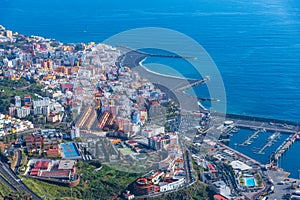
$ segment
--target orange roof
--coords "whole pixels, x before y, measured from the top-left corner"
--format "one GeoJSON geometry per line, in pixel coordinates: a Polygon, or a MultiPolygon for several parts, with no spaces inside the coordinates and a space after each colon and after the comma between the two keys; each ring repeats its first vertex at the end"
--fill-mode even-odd
{"type": "Polygon", "coordinates": [[[221,195],[217,194],[215,196],[214,194],[214,199],[217,200],[229,200],[227,198],[221,195]]]}

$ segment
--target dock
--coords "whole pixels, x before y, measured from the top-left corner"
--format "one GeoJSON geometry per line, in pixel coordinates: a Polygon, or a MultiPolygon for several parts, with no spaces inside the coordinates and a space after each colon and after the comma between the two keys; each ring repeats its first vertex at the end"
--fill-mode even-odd
{"type": "MultiPolygon", "coordinates": [[[[261,124],[263,125],[259,126],[267,131],[275,132],[288,133],[293,133],[296,131],[292,129],[281,128],[274,126],[275,127],[270,126],[267,124],[261,124]]],[[[257,125],[255,124],[252,125],[252,124],[241,123],[235,122],[235,124],[237,127],[244,128],[253,129],[257,128],[257,125]]],[[[246,120],[243,122],[247,122],[246,120]]]]}
{"type": "Polygon", "coordinates": [[[278,132],[276,132],[268,138],[267,143],[258,151],[253,153],[262,154],[264,154],[264,150],[268,147],[272,146],[276,140],[280,137],[280,133],[278,132]]]}
{"type": "Polygon", "coordinates": [[[274,160],[277,161],[278,161],[278,160],[291,146],[296,140],[299,136],[298,137],[298,132],[295,133],[295,134],[286,139],[284,143],[280,146],[277,149],[275,154],[274,155],[274,160]]]}
{"type": "Polygon", "coordinates": [[[190,84],[176,89],[178,90],[176,91],[184,91],[196,86],[197,86],[210,80],[210,77],[208,76],[204,77],[203,79],[190,84]]]}
{"type": "Polygon", "coordinates": [[[243,142],[240,144],[238,145],[243,146],[245,146],[250,145],[253,141],[253,140],[257,138],[257,137],[260,132],[262,132],[264,131],[260,129],[260,130],[255,131],[254,133],[243,142]]]}

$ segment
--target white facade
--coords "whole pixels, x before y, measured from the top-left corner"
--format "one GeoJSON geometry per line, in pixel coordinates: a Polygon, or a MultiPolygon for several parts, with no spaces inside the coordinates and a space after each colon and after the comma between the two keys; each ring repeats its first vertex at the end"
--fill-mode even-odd
{"type": "Polygon", "coordinates": [[[30,109],[31,108],[24,106],[20,108],[17,108],[17,117],[19,118],[23,118],[29,115],[30,115],[30,109]]]}
{"type": "Polygon", "coordinates": [[[145,127],[147,128],[143,129],[142,134],[142,136],[147,137],[147,138],[150,137],[157,135],[161,133],[164,133],[165,132],[165,128],[162,126],[158,126],[152,125],[154,126],[145,127]]]}
{"type": "Polygon", "coordinates": [[[19,108],[21,107],[21,100],[20,96],[15,96],[15,105],[18,109],[19,108]]]}
{"type": "Polygon", "coordinates": [[[176,181],[166,184],[164,182],[160,184],[160,192],[164,192],[172,190],[175,190],[179,188],[184,185],[185,181],[185,178],[180,178],[182,179],[179,179],[176,181]]]}

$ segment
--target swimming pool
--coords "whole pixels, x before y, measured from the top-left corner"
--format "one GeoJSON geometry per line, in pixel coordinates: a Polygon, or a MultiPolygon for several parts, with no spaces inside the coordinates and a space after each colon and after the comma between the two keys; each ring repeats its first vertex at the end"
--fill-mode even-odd
{"type": "Polygon", "coordinates": [[[245,186],[250,187],[255,187],[256,186],[255,179],[252,177],[246,177],[244,178],[245,182],[245,186]]]}

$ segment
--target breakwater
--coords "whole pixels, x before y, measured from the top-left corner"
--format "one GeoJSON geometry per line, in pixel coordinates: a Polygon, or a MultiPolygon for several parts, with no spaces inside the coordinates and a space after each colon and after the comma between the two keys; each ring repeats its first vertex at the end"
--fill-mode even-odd
{"type": "MultiPolygon", "coordinates": [[[[294,128],[300,127],[300,122],[290,121],[291,120],[278,119],[263,117],[254,116],[239,114],[227,113],[215,112],[211,112],[212,116],[219,116],[226,117],[226,119],[242,120],[247,121],[260,122],[269,123],[270,125],[273,123],[283,127],[289,125],[294,126],[294,128]]],[[[296,129],[295,130],[296,132],[296,129]]]]}
{"type": "MultiPolygon", "coordinates": [[[[175,86],[181,85],[181,87],[189,87],[199,81],[202,83],[204,81],[198,80],[185,79],[181,77],[178,77],[161,75],[157,73],[153,73],[140,66],[140,62],[147,57],[147,54],[143,54],[143,53],[133,49],[122,47],[121,50],[126,53],[121,56],[116,64],[119,66],[127,66],[131,68],[136,70],[142,77],[146,78],[153,83],[158,87],[169,94],[170,98],[171,98],[177,102],[183,102],[183,106],[185,110],[194,111],[206,111],[198,106],[197,100],[219,101],[215,98],[210,98],[194,97],[183,92],[178,90],[175,86]]],[[[288,120],[278,119],[263,117],[254,116],[239,114],[227,113],[223,113],[215,111],[211,111],[211,117],[221,117],[230,120],[238,121],[239,126],[252,129],[257,128],[264,128],[270,131],[277,131],[289,133],[293,133],[298,130],[299,125],[300,127],[300,122],[297,122],[288,120]],[[272,125],[276,123],[276,126],[272,125]]],[[[206,78],[204,82],[208,80],[206,78]]]]}
{"type": "Polygon", "coordinates": [[[135,52],[139,54],[141,54],[145,56],[154,57],[161,57],[174,58],[191,59],[197,59],[196,57],[188,56],[184,56],[173,54],[158,54],[150,53],[135,49],[130,48],[130,47],[121,46],[117,47],[128,52],[135,52]]]}

